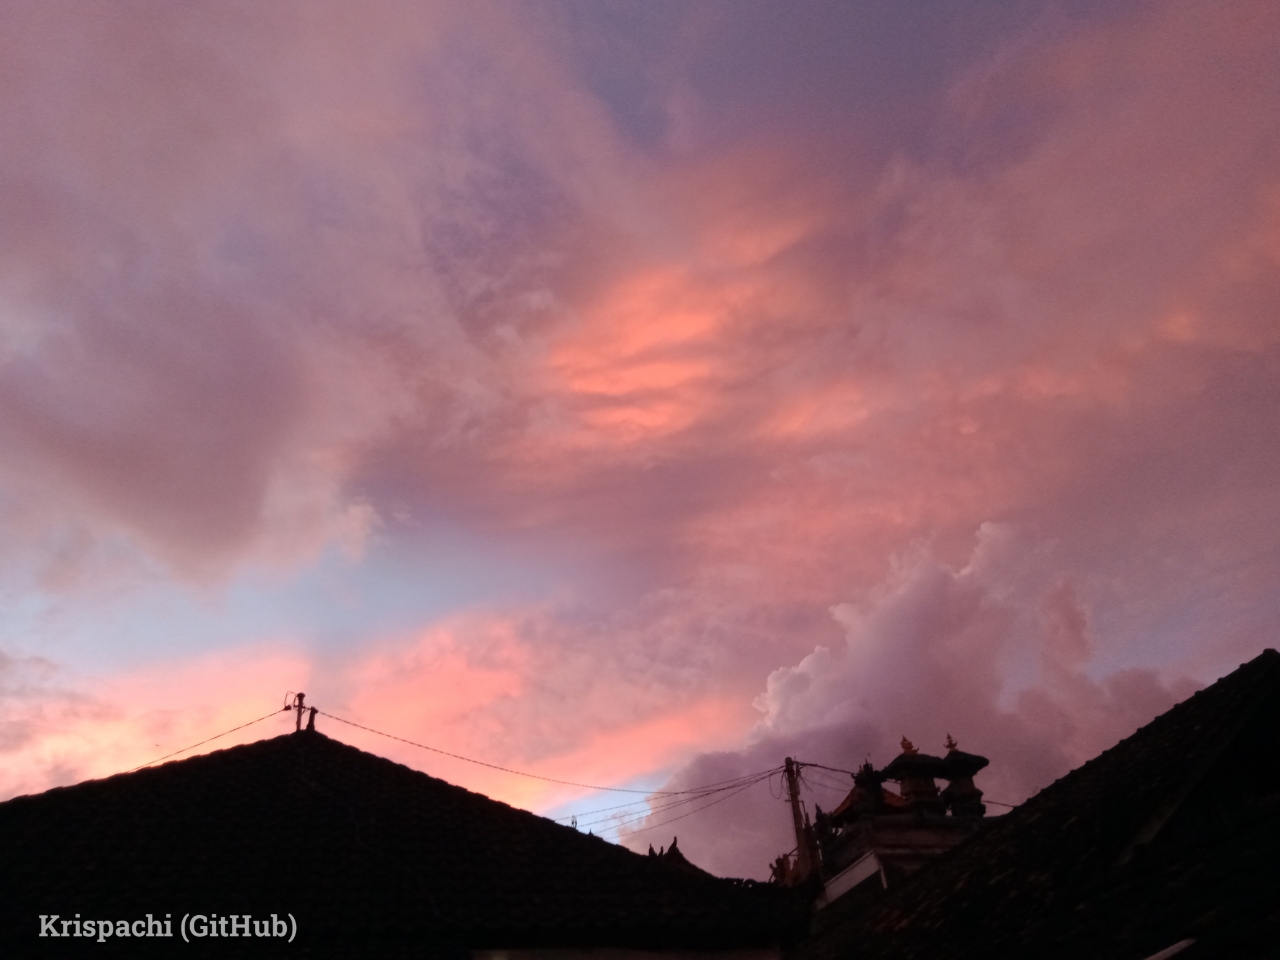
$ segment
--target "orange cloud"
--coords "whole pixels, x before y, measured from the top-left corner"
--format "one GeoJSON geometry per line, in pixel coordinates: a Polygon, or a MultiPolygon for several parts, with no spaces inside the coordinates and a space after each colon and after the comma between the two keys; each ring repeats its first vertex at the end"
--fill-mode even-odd
{"type": "MultiPolygon", "coordinates": [[[[5,698],[5,722],[27,735],[8,752],[0,784],[0,795],[10,796],[124,772],[283,707],[286,690],[304,688],[311,676],[311,662],[274,644],[220,651],[186,660],[164,662],[114,675],[82,680],[92,695],[47,685],[21,699],[5,698]]],[[[188,756],[270,736],[293,728],[293,714],[281,714],[180,756],[188,756]]]]}
{"type": "Polygon", "coordinates": [[[745,297],[745,291],[700,283],[687,267],[671,265],[643,270],[626,276],[582,309],[579,326],[560,340],[550,354],[549,365],[559,389],[567,394],[566,405],[578,415],[581,442],[607,445],[656,438],[686,429],[707,414],[723,362],[717,347],[732,325],[735,303],[745,297]]]}

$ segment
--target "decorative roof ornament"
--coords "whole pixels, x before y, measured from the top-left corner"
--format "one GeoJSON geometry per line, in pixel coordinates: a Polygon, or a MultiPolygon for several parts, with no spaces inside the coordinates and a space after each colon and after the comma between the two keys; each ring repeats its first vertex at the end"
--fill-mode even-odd
{"type": "Polygon", "coordinates": [[[901,741],[901,745],[904,755],[914,755],[918,754],[918,749],[914,747],[911,741],[904,735],[901,741]]]}
{"type": "Polygon", "coordinates": [[[944,745],[948,751],[953,751],[958,748],[958,744],[949,733],[947,733],[944,745]]]}

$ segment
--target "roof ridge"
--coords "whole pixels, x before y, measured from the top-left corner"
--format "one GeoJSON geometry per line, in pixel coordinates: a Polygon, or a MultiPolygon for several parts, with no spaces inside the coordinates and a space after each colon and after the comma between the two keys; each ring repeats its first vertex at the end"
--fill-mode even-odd
{"type": "Polygon", "coordinates": [[[200,909],[261,915],[287,907],[296,914],[304,946],[323,956],[352,956],[367,939],[384,942],[395,955],[458,943],[470,949],[577,945],[642,949],[755,947],[799,935],[806,919],[804,904],[769,885],[753,886],[652,861],[636,853],[316,731],[292,732],[0,805],[0,847],[15,896],[0,899],[0,948],[36,933],[30,917],[53,910],[90,909],[89,916],[132,916],[131,911],[200,909]]]}
{"type": "Polygon", "coordinates": [[[1213,768],[1263,710],[1270,719],[1272,699],[1280,690],[1280,653],[1269,648],[1169,709],[1005,815],[985,821],[977,832],[928,863],[880,899],[864,905],[801,952],[796,960],[826,960],[855,951],[866,957],[916,957],[937,954],[955,957],[1020,956],[1029,943],[1087,920],[1075,912],[1079,898],[1098,892],[1100,883],[1132,879],[1132,868],[1116,870],[1117,856],[1140,841],[1153,839],[1200,785],[1211,782],[1213,768]]]}
{"type": "MultiPolygon", "coordinates": [[[[1112,756],[1135,739],[1146,735],[1149,729],[1172,715],[1182,716],[1200,698],[1216,690],[1221,695],[1220,684],[1256,669],[1260,671],[1268,662],[1280,668],[1280,651],[1266,647],[1260,654],[1183,699],[1098,754],[1054,780],[1000,818],[1003,822],[1016,812],[1032,809],[1048,801],[1042,799],[1061,784],[1084,778],[1097,768],[1103,760],[1112,756]]],[[[1243,682],[1242,676],[1235,682],[1243,682]]]]}
{"type": "MultiPolygon", "coordinates": [[[[1158,723],[1165,724],[1172,715],[1182,718],[1193,706],[1193,701],[1203,702],[1204,694],[1223,696],[1225,691],[1253,676],[1248,685],[1256,693],[1264,688],[1264,680],[1275,670],[1280,668],[1280,652],[1267,647],[1263,652],[1207,686],[1195,692],[1094,757],[1060,777],[1006,814],[982,822],[980,829],[909,877],[899,890],[913,888],[922,883],[941,866],[963,857],[974,844],[997,842],[995,838],[1025,829],[1027,822],[1037,818],[1046,810],[1052,812],[1062,793],[1070,791],[1073,785],[1094,775],[1105,761],[1126,749],[1135,739],[1151,735],[1147,732],[1158,723]],[[1234,681],[1225,687],[1219,686],[1227,681],[1234,681]]],[[[1261,698],[1255,695],[1247,713],[1251,714],[1261,698]]],[[[1233,723],[1231,727],[1233,734],[1240,727],[1233,723]]]]}
{"type": "Polygon", "coordinates": [[[1271,690],[1268,683],[1280,669],[1280,654],[1272,649],[1268,649],[1239,669],[1259,663],[1257,676],[1252,679],[1251,688],[1243,697],[1245,703],[1225,730],[1215,739],[1201,746],[1179,788],[1160,803],[1126,845],[1117,859],[1116,866],[1127,864],[1139,848],[1151,842],[1210,771],[1215,763],[1262,706],[1271,690]]]}

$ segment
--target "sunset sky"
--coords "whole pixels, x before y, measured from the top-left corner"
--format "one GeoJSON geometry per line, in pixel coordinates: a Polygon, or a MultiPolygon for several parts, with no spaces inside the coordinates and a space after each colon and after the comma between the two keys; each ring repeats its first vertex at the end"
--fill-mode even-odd
{"type": "MultiPolygon", "coordinates": [[[[125,770],[277,709],[292,690],[332,714],[452,752],[557,779],[646,790],[680,789],[774,767],[787,755],[840,768],[890,761],[903,734],[937,754],[947,733],[993,762],[977,781],[991,799],[1015,804],[1280,638],[1280,11],[1274,2],[811,0],[71,3],[13,0],[0,20],[0,799],[125,770]]],[[[591,828],[641,850],[671,842],[714,873],[759,877],[793,841],[775,781],[667,826],[663,814],[591,828]]],[[[321,719],[321,732],[511,803],[557,817],[634,799],[507,775],[321,719]]],[[[848,778],[813,775],[805,802],[834,806],[848,778]]],[[[291,731],[284,713],[199,750],[291,731]]]]}

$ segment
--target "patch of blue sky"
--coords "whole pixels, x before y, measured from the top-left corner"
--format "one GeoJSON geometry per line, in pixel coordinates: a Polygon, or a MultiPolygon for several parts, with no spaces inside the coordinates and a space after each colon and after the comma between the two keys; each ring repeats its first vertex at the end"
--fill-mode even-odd
{"type": "Polygon", "coordinates": [[[134,584],[132,588],[91,602],[32,591],[7,608],[0,620],[6,647],[15,652],[46,655],[74,674],[96,674],[132,668],[159,659],[180,658],[261,642],[294,643],[306,649],[329,652],[353,649],[365,641],[415,631],[441,618],[472,607],[522,604],[562,590],[570,574],[545,556],[540,563],[493,542],[447,532],[408,545],[389,538],[374,541],[361,561],[352,561],[337,549],[326,550],[314,563],[289,573],[246,567],[219,587],[193,587],[162,579],[134,584]]]}

